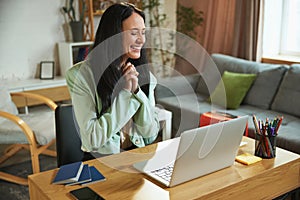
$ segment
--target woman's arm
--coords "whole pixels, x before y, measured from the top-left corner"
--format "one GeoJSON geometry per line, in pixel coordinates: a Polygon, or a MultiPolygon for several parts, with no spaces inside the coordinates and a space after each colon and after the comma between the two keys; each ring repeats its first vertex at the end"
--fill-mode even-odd
{"type": "MultiPolygon", "coordinates": [[[[155,77],[151,74],[150,75],[149,96],[148,98],[140,88],[136,95],[134,93],[135,98],[140,102],[140,106],[133,118],[134,123],[134,127],[132,135],[132,137],[135,137],[142,136],[145,145],[152,143],[156,138],[158,134],[158,132],[160,128],[157,111],[154,108],[155,106],[154,89],[156,85],[156,81],[155,77]]],[[[133,140],[134,143],[136,140],[136,138],[135,138],[131,140],[133,140]]],[[[139,147],[141,145],[135,144],[139,147]]]]}
{"type": "Polygon", "coordinates": [[[95,94],[96,88],[91,71],[87,69],[88,67],[76,65],[66,73],[66,78],[71,96],[76,118],[80,129],[82,144],[83,149],[87,151],[97,151],[101,153],[115,153],[119,152],[120,140],[119,134],[117,134],[120,130],[133,116],[137,111],[141,103],[133,96],[131,92],[124,90],[122,90],[112,103],[111,107],[108,112],[97,118],[97,108],[99,114],[102,108],[100,99],[96,104],[95,94]]]}

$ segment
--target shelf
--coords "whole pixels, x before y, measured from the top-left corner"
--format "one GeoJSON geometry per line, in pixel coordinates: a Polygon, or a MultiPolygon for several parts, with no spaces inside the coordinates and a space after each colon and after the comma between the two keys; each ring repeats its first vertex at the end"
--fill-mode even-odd
{"type": "Polygon", "coordinates": [[[60,71],[62,76],[65,76],[65,72],[75,64],[80,61],[82,61],[87,54],[94,43],[95,42],[90,41],[87,41],[83,42],[62,42],[58,43],[59,62],[60,66],[60,71]],[[83,53],[85,54],[83,56],[80,48],[85,48],[87,47],[88,48],[87,52],[83,53]]]}
{"type": "Polygon", "coordinates": [[[56,77],[53,79],[47,80],[35,79],[15,80],[4,80],[2,81],[6,86],[7,84],[9,92],[20,92],[32,90],[43,89],[49,88],[53,87],[66,86],[66,81],[64,77],[56,77]]]}
{"type": "Polygon", "coordinates": [[[93,45],[93,41],[85,41],[81,42],[62,42],[72,47],[81,46],[88,46],[93,45]]]}

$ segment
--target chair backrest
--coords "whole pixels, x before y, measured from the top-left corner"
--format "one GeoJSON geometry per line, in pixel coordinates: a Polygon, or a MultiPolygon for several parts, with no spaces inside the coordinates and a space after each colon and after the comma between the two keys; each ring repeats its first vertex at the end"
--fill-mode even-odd
{"type": "Polygon", "coordinates": [[[55,111],[56,136],[57,163],[58,167],[67,164],[83,160],[84,153],[81,149],[81,142],[78,126],[74,115],[73,108],[72,104],[62,104],[57,107],[55,111]]]}
{"type": "Polygon", "coordinates": [[[0,102],[0,110],[16,115],[18,114],[18,111],[16,106],[12,100],[12,99],[7,87],[5,85],[1,84],[0,85],[0,97],[1,101],[0,102]]]}

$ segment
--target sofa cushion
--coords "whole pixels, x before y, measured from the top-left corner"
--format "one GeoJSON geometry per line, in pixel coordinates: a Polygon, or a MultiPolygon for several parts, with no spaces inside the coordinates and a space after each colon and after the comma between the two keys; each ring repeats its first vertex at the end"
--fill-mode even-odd
{"type": "Polygon", "coordinates": [[[283,148],[295,153],[300,154],[300,135],[299,131],[300,127],[300,123],[299,120],[297,120],[289,123],[285,126],[280,126],[278,133],[277,140],[277,146],[281,148],[283,148]]]}
{"type": "MultiPolygon", "coordinates": [[[[270,108],[272,102],[275,94],[281,81],[283,74],[287,71],[288,67],[284,65],[270,64],[260,63],[246,60],[226,55],[220,54],[212,54],[212,58],[215,63],[220,71],[221,75],[225,70],[227,71],[241,73],[254,73],[258,75],[252,86],[248,92],[242,103],[251,105],[266,109],[270,108]]],[[[204,82],[200,80],[197,87],[197,92],[206,94],[208,91],[204,82]]]]}
{"type": "Polygon", "coordinates": [[[189,129],[198,127],[199,125],[200,114],[206,112],[211,111],[213,106],[206,101],[209,96],[204,96],[192,93],[189,94],[187,94],[176,96],[166,97],[158,99],[156,103],[161,107],[172,112],[172,137],[178,136],[184,131],[189,129]]]}
{"type": "Polygon", "coordinates": [[[292,65],[285,75],[280,86],[273,103],[271,108],[273,110],[286,113],[300,117],[300,105],[299,101],[300,97],[300,65],[292,65]]]}
{"type": "Polygon", "coordinates": [[[226,102],[226,108],[233,109],[237,109],[240,105],[243,99],[250,88],[252,84],[256,77],[256,74],[252,74],[236,73],[225,71],[222,76],[222,81],[219,82],[219,83],[210,97],[210,101],[219,105],[224,105],[226,102]],[[226,93],[226,98],[224,92],[224,88],[226,93]]]}
{"type": "Polygon", "coordinates": [[[248,92],[243,102],[243,104],[247,104],[259,107],[263,109],[270,109],[272,103],[281,81],[283,75],[287,69],[287,67],[285,66],[280,66],[275,68],[259,72],[256,79],[253,84],[251,88],[248,92]]]}
{"type": "Polygon", "coordinates": [[[157,84],[155,90],[155,96],[157,99],[166,97],[182,95],[192,93],[195,91],[197,84],[199,80],[200,76],[199,74],[191,74],[193,75],[181,76],[176,76],[161,78],[157,78],[157,84]]]}

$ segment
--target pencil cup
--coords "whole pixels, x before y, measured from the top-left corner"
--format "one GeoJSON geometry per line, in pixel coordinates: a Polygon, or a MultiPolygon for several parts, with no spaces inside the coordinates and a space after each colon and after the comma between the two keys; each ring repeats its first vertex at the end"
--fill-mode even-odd
{"type": "Polygon", "coordinates": [[[276,155],[276,135],[278,134],[270,135],[263,135],[256,133],[255,136],[255,155],[262,158],[274,158],[276,155]]]}

